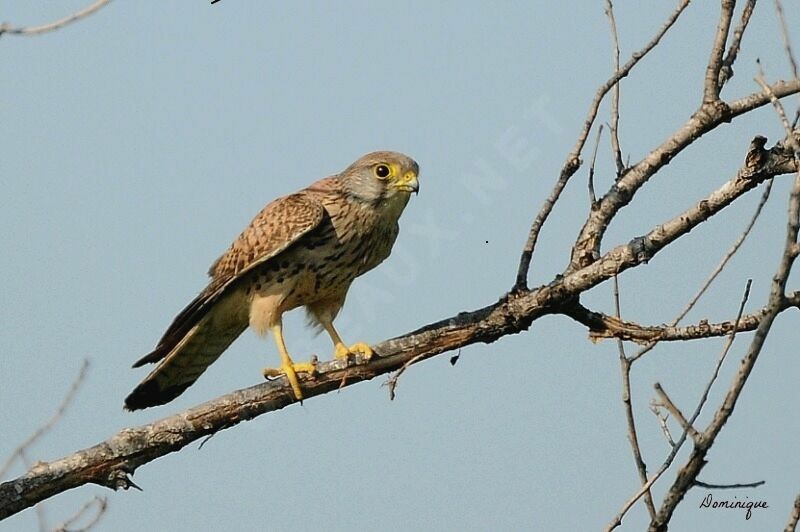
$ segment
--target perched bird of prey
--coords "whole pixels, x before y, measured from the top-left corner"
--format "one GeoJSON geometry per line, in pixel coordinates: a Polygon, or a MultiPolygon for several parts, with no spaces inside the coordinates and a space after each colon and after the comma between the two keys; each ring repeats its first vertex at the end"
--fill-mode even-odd
{"type": "Polygon", "coordinates": [[[412,193],[418,191],[418,164],[407,156],[396,152],[382,151],[364,155],[339,174],[317,181],[307,188],[269,203],[211,267],[209,284],[174,320],[153,351],[135,363],[134,368],[149,363],[159,363],[125,400],[125,409],[134,410],[167,403],[185,391],[229,346],[249,325],[260,335],[273,334],[281,360],[280,369],[264,369],[264,377],[285,374],[298,400],[303,399],[297,372],[314,372],[313,363],[293,363],[285,345],[282,330],[282,313],[303,306],[312,322],[326,330],[334,344],[334,357],[341,358],[358,353],[369,359],[372,349],[363,343],[346,346],[332,324],[344,302],[349,288],[354,279],[372,269],[388,257],[399,231],[398,221],[412,193]]]}

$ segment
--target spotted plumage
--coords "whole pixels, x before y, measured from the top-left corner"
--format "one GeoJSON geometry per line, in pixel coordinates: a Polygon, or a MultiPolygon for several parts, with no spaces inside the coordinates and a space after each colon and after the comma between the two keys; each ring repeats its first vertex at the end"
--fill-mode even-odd
{"type": "Polygon", "coordinates": [[[376,266],[388,257],[399,231],[398,220],[412,193],[418,190],[418,164],[407,156],[394,152],[374,152],[359,159],[339,174],[321,180],[294,194],[280,198],[267,205],[209,270],[210,283],[174,320],[153,351],[135,363],[134,367],[157,362],[157,366],[126,399],[125,407],[132,410],[166,403],[179,395],[201,375],[249,325],[260,334],[273,333],[282,360],[281,371],[265,370],[265,375],[286,374],[298,399],[302,398],[296,371],[314,371],[310,364],[295,364],[289,356],[283,340],[281,315],[290,310],[304,306],[311,322],[327,331],[334,344],[337,358],[357,351],[369,357],[372,352],[365,343],[346,348],[332,324],[353,280],[376,266]]]}

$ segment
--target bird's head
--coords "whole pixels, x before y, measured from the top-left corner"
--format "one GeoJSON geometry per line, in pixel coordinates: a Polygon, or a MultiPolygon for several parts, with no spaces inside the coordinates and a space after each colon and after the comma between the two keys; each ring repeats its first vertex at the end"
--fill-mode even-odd
{"type": "Polygon", "coordinates": [[[419,189],[418,177],[419,167],[415,161],[404,154],[388,151],[379,151],[367,154],[358,159],[339,175],[348,193],[357,199],[375,204],[392,204],[397,203],[404,206],[412,192],[417,193],[419,189]]]}

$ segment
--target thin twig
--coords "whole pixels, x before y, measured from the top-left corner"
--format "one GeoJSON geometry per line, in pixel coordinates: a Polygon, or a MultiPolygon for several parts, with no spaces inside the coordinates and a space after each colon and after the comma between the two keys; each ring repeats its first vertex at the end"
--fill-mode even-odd
{"type": "MultiPolygon", "coordinates": [[[[590,213],[579,232],[571,253],[571,260],[567,272],[575,271],[595,261],[599,257],[602,241],[611,222],[630,203],[641,188],[661,169],[685,149],[705,134],[755,108],[770,102],[765,92],[761,91],[728,103],[717,100],[701,104],[697,111],[667,139],[632,166],[627,165],[625,173],[607,192],[598,199],[598,207],[590,213]]],[[[777,82],[770,87],[777,98],[800,92],[800,79],[786,82],[777,82]]]]}
{"type": "Polygon", "coordinates": [[[633,53],[628,61],[609,78],[596,92],[577,142],[567,159],[568,161],[579,158],[597,114],[600,104],[607,93],[622,79],[627,76],[640,60],[646,56],[660,41],[666,33],[674,24],[689,4],[691,0],[681,0],[674,11],[669,16],[653,38],[641,49],[633,53]]]}
{"type": "Polygon", "coordinates": [[[38,26],[26,27],[16,27],[6,23],[0,25],[0,36],[5,33],[19,35],[36,35],[56,30],[64,26],[88,16],[97,11],[109,3],[111,0],[97,0],[92,4],[72,14],[52,22],[38,26]]]}
{"type": "Polygon", "coordinates": [[[107,497],[96,496],[89,500],[72,516],[66,520],[59,526],[53,529],[53,532],[86,532],[95,526],[106,512],[108,505],[107,497]],[[69,528],[85,515],[96,504],[97,510],[92,519],[78,529],[69,528]]]}
{"type": "Polygon", "coordinates": [[[747,0],[741,16],[740,23],[734,30],[730,45],[726,54],[722,62],[722,66],[720,72],[720,79],[719,83],[720,87],[724,86],[734,75],[733,67],[741,47],[741,42],[745,31],[748,25],[756,4],[756,0],[747,0]]]}
{"type": "MultiPolygon", "coordinates": [[[[647,483],[647,468],[642,457],[632,406],[630,377],[631,363],[625,354],[623,341],[619,339],[617,341],[622,379],[622,398],[628,430],[628,437],[632,450],[636,467],[642,484],[647,483]]],[[[613,291],[615,307],[615,311],[617,318],[621,318],[618,276],[614,276],[613,291]]],[[[652,519],[656,514],[655,506],[649,489],[644,495],[645,504],[652,519]]]]}
{"type": "MultiPolygon", "coordinates": [[[[800,229],[800,170],[798,168],[790,196],[784,250],[775,274],[772,279],[766,313],[754,335],[747,353],[741,361],[738,371],[712,421],[696,443],[688,460],[679,470],[675,480],[667,492],[656,519],[652,520],[649,528],[651,532],[665,531],[675,509],[693,484],[705,464],[707,452],[713,445],[722,428],[733,413],[746,383],[757,361],[770,330],[784,303],[787,282],[797,255],[792,251],[796,248],[800,229]]],[[[796,162],[800,159],[796,150],[794,156],[796,162]]]]}
{"type": "Polygon", "coordinates": [[[672,463],[686,437],[686,433],[684,431],[682,438],[676,442],[668,456],[660,467],[634,495],[626,501],[621,510],[604,529],[605,532],[609,532],[615,529],[622,524],[622,520],[629,510],[643,495],[649,491],[651,487],[669,467],[672,463]]]}
{"type": "Polygon", "coordinates": [[[785,110],[782,104],[765,80],[763,71],[759,61],[759,74],[753,79],[761,86],[763,90],[768,96],[775,110],[778,115],[785,130],[787,132],[789,141],[792,139],[792,127],[785,112],[785,110]]]}
{"type": "Polygon", "coordinates": [[[795,59],[789,35],[788,27],[785,18],[781,2],[780,0],[775,0],[775,7],[781,28],[781,32],[784,46],[791,68],[793,76],[796,79],[800,78],[800,74],[798,74],[798,65],[795,59]]]}
{"type": "MultiPolygon", "coordinates": [[[[619,112],[620,90],[620,83],[616,83],[613,88],[611,106],[610,141],[616,167],[616,172],[618,177],[623,173],[624,168],[618,134],[619,130],[619,112]]],[[[613,8],[612,0],[606,0],[606,14],[609,20],[610,28],[614,50],[613,54],[614,70],[619,71],[620,50],[618,33],[613,8]]]]}
{"type": "Polygon", "coordinates": [[[731,22],[735,5],[735,0],[722,0],[720,17],[711,51],[710,57],[706,71],[703,99],[704,103],[710,103],[718,101],[721,87],[720,80],[720,73],[723,62],[723,54],[725,50],[725,45],[729,34],[731,22]]]}
{"type": "Polygon", "coordinates": [[[773,183],[770,179],[767,183],[755,210],[748,223],[742,232],[701,286],[686,306],[679,314],[674,321],[673,325],[677,325],[694,307],[702,296],[703,296],[714,281],[718,277],[729,262],[738,251],[749,235],[760,215],[770,195],[773,183]]]}
{"type": "MultiPolygon", "coordinates": [[[[743,231],[734,243],[720,261],[688,303],[670,324],[671,327],[675,327],[693,308],[730,261],[740,248],[749,235],[760,215],[769,197],[772,188],[773,180],[769,180],[754,213],[743,231]]],[[[632,357],[633,361],[637,360],[650,351],[657,345],[658,341],[654,341],[643,348],[632,357]]]]}
{"type": "MultiPolygon", "coordinates": [[[[752,279],[748,279],[735,321],[735,326],[725,343],[722,351],[718,359],[711,377],[706,386],[695,410],[687,422],[688,427],[692,428],[700,414],[707,400],[711,389],[719,374],[720,370],[729,351],[732,346],[738,331],[738,325],[744,312],[744,308],[749,298],[750,291],[752,284],[752,279]]],[[[697,435],[695,432],[693,439],[696,439],[697,435]]]]}
{"type": "Polygon", "coordinates": [[[198,450],[202,450],[204,446],[211,438],[217,434],[218,433],[212,433],[207,436],[202,440],[198,446],[198,450]]]}
{"type": "Polygon", "coordinates": [[[600,141],[603,129],[603,125],[601,124],[598,129],[596,140],[593,151],[589,171],[588,182],[588,186],[590,202],[590,208],[594,208],[596,202],[596,198],[594,186],[594,182],[595,164],[600,141]]]}
{"type": "Polygon", "coordinates": [[[689,422],[678,407],[674,403],[663,388],[661,384],[657,382],[654,384],[654,388],[659,397],[658,406],[663,406],[676,419],[683,430],[687,432],[690,437],[694,440],[697,438],[698,434],[694,427],[689,422]]]}
{"type": "Polygon", "coordinates": [[[56,411],[51,418],[37,429],[14,450],[0,469],[0,480],[5,476],[15,460],[22,457],[27,449],[29,448],[52,428],[62,417],[74,399],[84,380],[88,371],[89,366],[89,362],[86,358],[82,364],[78,374],[56,411]]]}
{"type": "Polygon", "coordinates": [[[747,483],[719,484],[709,483],[699,481],[695,481],[694,484],[695,486],[702,487],[710,489],[732,489],[755,488],[765,484],[766,480],[756,481],[757,482],[747,483]]]}
{"type": "Polygon", "coordinates": [[[670,446],[674,448],[676,444],[672,436],[667,423],[669,415],[670,414],[662,415],[661,410],[661,406],[653,401],[651,401],[650,408],[651,411],[657,418],[662,431],[670,446]]]}
{"type": "MultiPolygon", "coordinates": [[[[660,467],[634,495],[625,502],[621,510],[609,523],[604,530],[608,532],[620,526],[624,517],[630,509],[650,488],[663,474],[671,465],[688,436],[688,430],[683,430],[680,437],[660,467]]],[[[715,380],[719,369],[720,363],[719,361],[717,367],[711,380],[698,407],[692,417],[688,422],[688,426],[693,426],[705,400],[708,390],[715,380]]],[[[739,316],[740,317],[749,294],[750,281],[748,281],[744,296],[740,305],[739,316]]],[[[727,352],[735,336],[735,328],[723,350],[723,355],[719,358],[724,361],[724,356],[727,352]]],[[[695,443],[695,449],[699,445],[695,443]]]]}
{"type": "Polygon", "coordinates": [[[395,400],[395,393],[399,378],[410,366],[426,357],[423,353],[412,358],[406,362],[395,372],[391,374],[387,380],[382,384],[388,387],[390,400],[395,400]]]}
{"type": "Polygon", "coordinates": [[[628,61],[598,89],[592,102],[583,126],[575,145],[569,154],[561,170],[559,177],[550,194],[545,201],[530,228],[529,235],[522,253],[520,259],[514,290],[516,292],[527,290],[527,279],[533,253],[541,230],[567,183],[581,165],[580,156],[597,115],[600,104],[607,93],[623,78],[627,76],[640,60],[644,57],[659,43],[661,39],[674,24],[689,4],[691,0],[680,0],[679,4],[653,38],[640,50],[634,53],[628,61]]]}

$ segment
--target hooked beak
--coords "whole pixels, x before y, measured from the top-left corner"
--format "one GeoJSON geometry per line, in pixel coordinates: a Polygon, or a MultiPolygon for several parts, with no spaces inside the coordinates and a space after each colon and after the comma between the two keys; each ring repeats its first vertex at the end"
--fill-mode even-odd
{"type": "Polygon", "coordinates": [[[419,188],[419,184],[417,176],[415,172],[411,171],[405,174],[402,179],[398,185],[399,189],[404,191],[411,192],[418,194],[419,188]]]}

